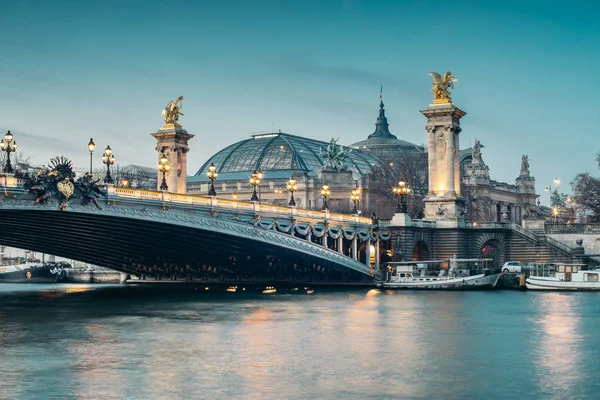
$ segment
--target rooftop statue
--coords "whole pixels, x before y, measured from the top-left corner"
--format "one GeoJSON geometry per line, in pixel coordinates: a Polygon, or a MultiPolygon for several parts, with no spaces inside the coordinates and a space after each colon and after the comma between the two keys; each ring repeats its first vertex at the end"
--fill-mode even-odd
{"type": "Polygon", "coordinates": [[[433,88],[432,91],[434,94],[434,103],[451,103],[451,99],[449,90],[450,88],[454,89],[454,83],[459,80],[451,75],[451,72],[447,71],[443,77],[437,73],[431,71],[429,74],[434,80],[432,83],[433,88]]]}
{"type": "Polygon", "coordinates": [[[479,162],[479,164],[482,160],[481,155],[481,148],[485,146],[481,145],[480,141],[476,139],[473,147],[472,156],[472,162],[479,162]]]}
{"type": "Polygon", "coordinates": [[[523,155],[522,158],[520,175],[530,175],[529,164],[529,160],[527,155],[523,155]]]}
{"type": "Polygon", "coordinates": [[[183,96],[179,96],[179,97],[172,101],[167,104],[160,115],[165,119],[165,124],[178,124],[178,120],[180,115],[185,115],[180,112],[182,106],[180,102],[183,100],[183,96]]]}
{"type": "Polygon", "coordinates": [[[345,150],[342,146],[337,144],[338,139],[336,140],[332,138],[324,154],[320,149],[320,155],[325,159],[325,163],[321,169],[324,170],[334,170],[338,172],[342,171],[346,169],[345,162],[351,150],[345,150]]]}

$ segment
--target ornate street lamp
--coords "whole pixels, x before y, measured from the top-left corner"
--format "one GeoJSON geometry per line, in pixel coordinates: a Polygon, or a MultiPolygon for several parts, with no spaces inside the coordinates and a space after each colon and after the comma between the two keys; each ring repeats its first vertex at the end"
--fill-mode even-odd
{"type": "Polygon", "coordinates": [[[323,197],[323,205],[322,210],[328,210],[327,198],[328,198],[330,194],[330,190],[328,185],[324,184],[322,188],[321,193],[323,197]]]}
{"type": "Polygon", "coordinates": [[[297,190],[296,181],[293,176],[288,180],[287,184],[287,188],[290,193],[291,193],[291,197],[289,202],[289,206],[291,207],[295,207],[296,205],[294,198],[294,192],[297,190]]]}
{"type": "Polygon", "coordinates": [[[352,213],[354,214],[358,214],[358,204],[360,197],[360,192],[359,188],[355,188],[351,193],[351,199],[353,202],[353,208],[352,213]]]}
{"type": "Polygon", "coordinates": [[[259,168],[256,172],[257,173],[258,185],[258,200],[259,204],[261,200],[261,189],[260,184],[263,179],[264,175],[263,174],[262,169],[259,168]]]}
{"type": "Polygon", "coordinates": [[[210,186],[208,194],[210,196],[216,196],[216,192],[214,186],[214,180],[216,180],[218,176],[217,169],[216,167],[212,162],[208,168],[208,170],[207,175],[210,180],[210,186]]]}
{"type": "Polygon", "coordinates": [[[163,173],[163,178],[160,186],[160,190],[168,191],[168,186],[166,180],[166,174],[170,172],[171,165],[170,167],[169,162],[169,161],[165,154],[164,155],[164,151],[161,158],[159,161],[158,170],[163,173]]]}
{"type": "Polygon", "coordinates": [[[11,174],[14,172],[13,168],[11,164],[10,155],[11,152],[15,152],[17,150],[18,146],[13,136],[9,129],[4,137],[0,142],[0,150],[7,152],[7,160],[3,170],[4,173],[11,174]]]}
{"type": "Polygon", "coordinates": [[[115,162],[115,158],[112,149],[108,145],[102,156],[102,161],[107,167],[107,173],[105,177],[104,182],[108,184],[112,184],[113,182],[112,175],[111,177],[110,170],[110,166],[114,164],[115,162]]]}
{"type": "Polygon", "coordinates": [[[127,178],[123,178],[122,180],[121,178],[121,187],[127,188],[129,185],[129,180],[127,178]]]}
{"type": "Polygon", "coordinates": [[[401,179],[398,186],[391,189],[398,199],[396,207],[396,213],[407,213],[407,207],[406,196],[411,193],[411,188],[401,179]]]}
{"type": "Polygon", "coordinates": [[[92,156],[95,149],[95,144],[92,137],[91,139],[90,137],[90,141],[88,144],[88,149],[90,153],[90,168],[89,173],[92,174],[92,161],[93,157],[92,156]]]}
{"type": "Polygon", "coordinates": [[[559,210],[558,206],[554,206],[552,210],[552,214],[555,218],[555,223],[558,224],[559,210]]]}
{"type": "Polygon", "coordinates": [[[256,189],[257,187],[260,183],[260,179],[258,178],[258,174],[256,170],[252,173],[252,174],[249,180],[249,182],[253,187],[253,193],[251,199],[252,202],[258,202],[259,200],[256,189]]]}

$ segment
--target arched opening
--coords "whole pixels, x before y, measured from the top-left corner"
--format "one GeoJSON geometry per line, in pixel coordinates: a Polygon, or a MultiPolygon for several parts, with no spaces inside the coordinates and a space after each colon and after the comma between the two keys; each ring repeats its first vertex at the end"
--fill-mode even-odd
{"type": "Polygon", "coordinates": [[[488,264],[491,269],[498,270],[501,266],[503,262],[503,256],[504,256],[500,241],[497,239],[490,239],[484,243],[481,249],[481,254],[483,258],[492,259],[492,261],[488,264]]]}
{"type": "Polygon", "coordinates": [[[423,261],[430,260],[429,248],[428,247],[426,242],[422,241],[418,241],[413,248],[412,261],[423,261]]]}

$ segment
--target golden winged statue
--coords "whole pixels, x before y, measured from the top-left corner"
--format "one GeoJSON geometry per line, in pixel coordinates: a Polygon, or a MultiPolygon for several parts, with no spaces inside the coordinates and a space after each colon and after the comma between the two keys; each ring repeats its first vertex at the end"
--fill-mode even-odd
{"type": "Polygon", "coordinates": [[[449,90],[450,88],[454,89],[454,83],[459,80],[451,75],[449,71],[444,74],[443,78],[440,74],[433,72],[428,73],[433,79],[432,85],[433,87],[432,91],[434,94],[434,104],[451,103],[451,99],[449,90]]]}
{"type": "Polygon", "coordinates": [[[179,97],[172,101],[168,103],[162,111],[161,115],[165,120],[165,124],[173,124],[178,125],[178,120],[180,115],[185,115],[180,112],[182,105],[179,103],[183,100],[183,96],[179,96],[179,97]]]}

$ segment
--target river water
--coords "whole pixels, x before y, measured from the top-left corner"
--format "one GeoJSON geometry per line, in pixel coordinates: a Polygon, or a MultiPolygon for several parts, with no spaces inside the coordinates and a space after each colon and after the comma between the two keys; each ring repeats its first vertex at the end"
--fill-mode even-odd
{"type": "Polygon", "coordinates": [[[383,292],[365,289],[338,291],[318,289],[312,294],[298,293],[253,294],[207,291],[188,286],[32,285],[1,284],[0,289],[0,399],[342,399],[596,399],[600,397],[600,293],[543,293],[508,291],[478,292],[383,292]]]}

